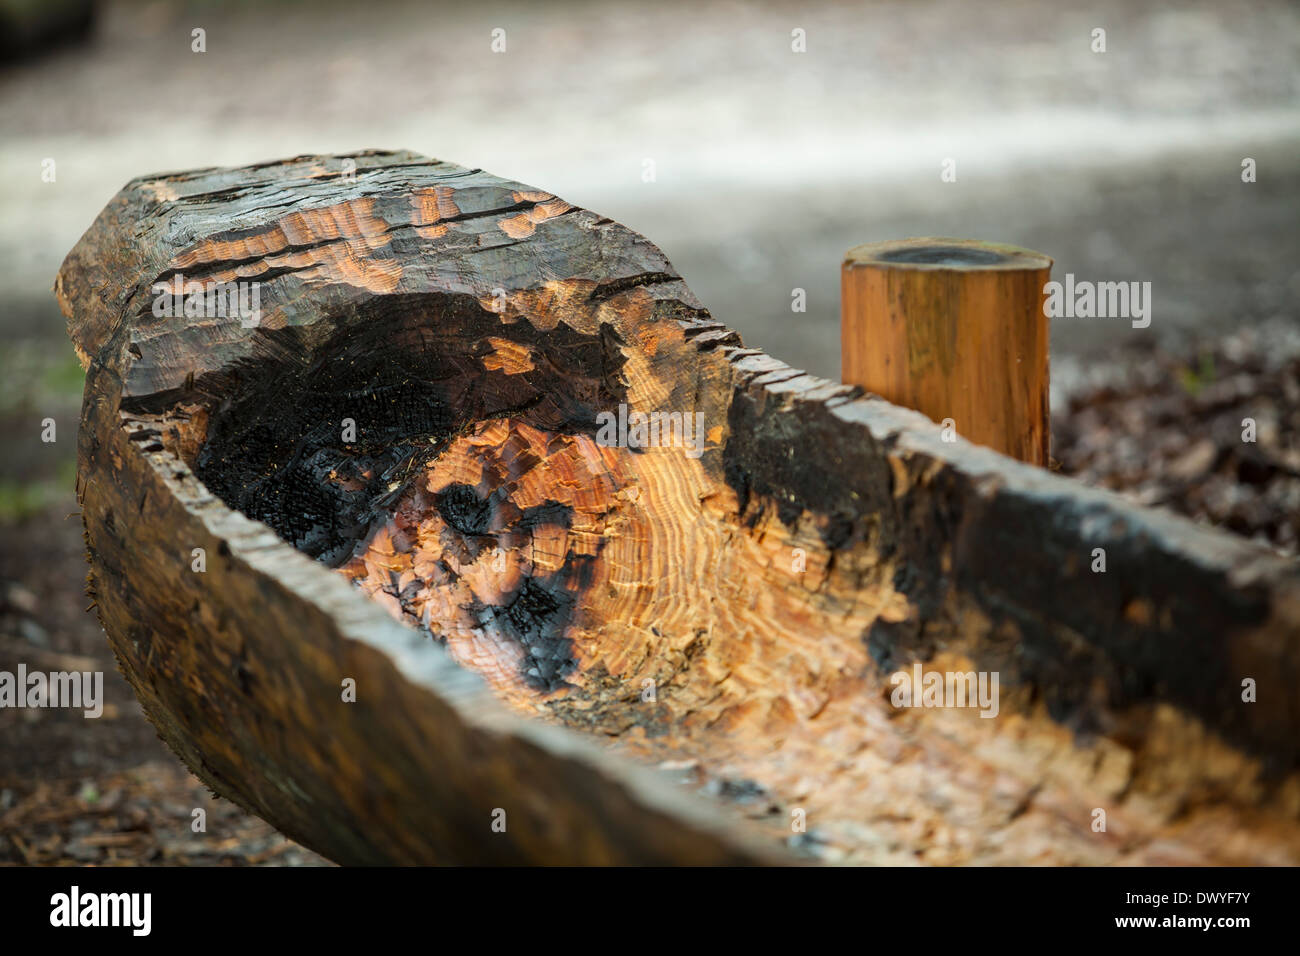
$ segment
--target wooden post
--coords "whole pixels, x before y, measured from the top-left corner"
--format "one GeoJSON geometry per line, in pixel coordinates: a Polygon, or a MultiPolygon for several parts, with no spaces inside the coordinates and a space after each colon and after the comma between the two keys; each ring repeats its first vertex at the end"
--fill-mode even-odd
{"type": "Polygon", "coordinates": [[[842,267],[842,373],[844,382],[862,386],[894,403],[920,411],[941,423],[951,420],[958,435],[1029,463],[1047,465],[1050,439],[1048,396],[1048,324],[1042,304],[1053,260],[1039,253],[1006,245],[971,240],[917,238],[860,245],[848,251],[842,267]]]}

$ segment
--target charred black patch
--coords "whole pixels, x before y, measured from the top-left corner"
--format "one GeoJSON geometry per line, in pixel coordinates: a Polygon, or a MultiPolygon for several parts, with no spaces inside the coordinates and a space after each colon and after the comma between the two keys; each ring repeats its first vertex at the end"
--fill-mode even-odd
{"type": "Polygon", "coordinates": [[[486,535],[491,529],[493,511],[491,498],[482,498],[474,487],[462,484],[455,484],[448,487],[435,497],[435,505],[446,523],[463,535],[486,535]]]}
{"type": "MultiPolygon", "coordinates": [[[[577,594],[591,585],[594,572],[594,559],[588,555],[571,556],[559,571],[526,579],[517,589],[493,604],[476,602],[464,608],[477,618],[481,627],[503,633],[523,648],[522,676],[529,687],[548,693],[567,685],[564,678],[577,668],[572,642],[566,635],[572,619],[577,594]]],[[[435,498],[436,507],[449,526],[443,537],[443,545],[454,553],[466,552],[470,560],[483,550],[510,541],[521,543],[533,530],[544,526],[570,529],[574,517],[571,506],[550,500],[516,513],[513,519],[503,513],[513,506],[504,498],[499,509],[494,510],[495,493],[485,498],[469,485],[452,485],[435,498]]]]}
{"type": "Polygon", "coordinates": [[[869,653],[882,674],[888,674],[906,667],[916,660],[926,660],[934,654],[933,641],[925,641],[921,623],[917,617],[913,616],[898,622],[878,619],[867,629],[864,639],[869,653]]]}
{"type": "Polygon", "coordinates": [[[770,799],[770,793],[763,785],[749,778],[738,778],[720,777],[710,783],[706,788],[706,792],[713,792],[724,799],[743,804],[747,804],[770,799]]]}
{"type": "Polygon", "coordinates": [[[579,556],[570,560],[562,570],[552,575],[529,578],[500,604],[475,606],[467,609],[476,613],[483,627],[501,631],[520,644],[525,653],[521,668],[524,681],[535,690],[551,692],[568,685],[565,678],[577,668],[572,641],[567,635],[576,599],[575,592],[568,589],[566,583],[570,578],[590,576],[590,556],[579,556]]]}
{"type": "Polygon", "coordinates": [[[589,301],[600,302],[637,287],[669,282],[680,281],[680,277],[666,272],[658,271],[644,273],[601,281],[589,296],[589,301]]]}
{"type": "MultiPolygon", "coordinates": [[[[413,475],[464,429],[483,420],[511,416],[543,430],[574,434],[594,431],[598,412],[624,402],[623,357],[610,330],[583,334],[563,324],[543,333],[524,320],[506,323],[468,296],[405,295],[376,299],[364,324],[347,314],[338,319],[347,328],[321,344],[296,327],[249,332],[261,337],[260,359],[200,380],[194,386],[212,411],[207,438],[194,465],[197,476],[226,504],[268,525],[295,547],[333,567],[349,558],[377,520],[389,515],[413,475]],[[536,360],[532,369],[514,375],[485,367],[484,357],[493,351],[487,338],[503,338],[527,347],[536,360]]],[[[479,501],[471,488],[445,492],[439,504],[449,523],[467,537],[484,534],[491,524],[493,504],[479,501]]],[[[161,393],[140,401],[124,400],[123,407],[139,411],[178,397],[161,393]]]]}
{"type": "Polygon", "coordinates": [[[562,527],[567,530],[572,526],[573,510],[570,506],[553,500],[547,500],[541,504],[525,509],[511,527],[523,531],[530,531],[540,527],[550,525],[562,527]]]}
{"type": "Polygon", "coordinates": [[[1231,656],[1229,635],[1264,623],[1270,611],[1267,596],[1257,587],[1225,587],[1222,573],[1194,553],[1162,554],[1159,540],[1139,525],[1109,517],[1102,506],[1021,495],[968,496],[967,517],[953,541],[954,589],[977,596],[994,621],[1018,635],[1015,641],[989,641],[981,667],[1004,670],[1011,680],[1038,685],[1052,718],[1084,731],[1105,723],[1099,709],[1123,709],[1161,698],[1177,705],[1241,748],[1263,753],[1265,772],[1288,772],[1300,754],[1300,742],[1265,725],[1255,708],[1241,706],[1241,676],[1231,656]],[[1149,622],[1128,612],[1139,595],[1176,595],[1177,599],[1151,604],[1149,622]],[[1092,573],[1091,543],[1104,535],[1107,572],[1092,573]],[[1027,536],[1037,544],[1033,549],[1015,545],[1027,536]]]}
{"type": "Polygon", "coordinates": [[[508,498],[508,487],[502,486],[483,498],[476,488],[466,485],[451,485],[433,498],[434,506],[447,525],[440,535],[442,546],[465,564],[476,560],[484,551],[497,547],[506,548],[537,528],[548,525],[569,529],[572,524],[573,511],[569,505],[551,500],[519,511],[508,498]]]}
{"type": "Polygon", "coordinates": [[[728,410],[729,439],[723,455],[723,477],[737,494],[741,512],[752,526],[767,508],[775,508],[782,523],[792,528],[805,511],[817,516],[820,535],[830,550],[851,546],[868,534],[868,523],[862,520],[864,514],[887,520],[893,510],[889,496],[880,492],[888,483],[887,465],[878,449],[866,442],[849,446],[840,439],[844,424],[833,418],[823,406],[813,406],[806,414],[796,415],[773,404],[767,404],[738,388],[728,410]],[[835,470],[828,474],[828,462],[835,470]]]}

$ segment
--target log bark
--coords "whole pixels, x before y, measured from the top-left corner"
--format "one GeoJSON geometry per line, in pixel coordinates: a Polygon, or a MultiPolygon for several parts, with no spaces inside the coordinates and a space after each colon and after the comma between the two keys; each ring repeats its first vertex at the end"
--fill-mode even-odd
{"type": "Polygon", "coordinates": [[[1299,569],[1245,542],[1077,485],[964,442],[944,443],[924,416],[784,366],[711,318],[656,247],[626,228],[529,186],[407,153],[363,153],[135,179],[112,201],[67,259],[55,287],[87,374],[78,473],[96,607],[123,669],[162,736],[205,782],[312,848],[343,862],[753,862],[796,859],[940,863],[1297,862],[1300,858],[1299,569]],[[154,314],[153,289],[179,274],[198,283],[259,282],[261,318],[254,328],[228,316],[154,314]],[[897,707],[897,673],[998,673],[997,717],[970,707],[897,707]],[[628,417],[657,411],[702,426],[650,440],[628,417]],[[1258,682],[1256,703],[1241,700],[1245,678],[1258,682]]]}

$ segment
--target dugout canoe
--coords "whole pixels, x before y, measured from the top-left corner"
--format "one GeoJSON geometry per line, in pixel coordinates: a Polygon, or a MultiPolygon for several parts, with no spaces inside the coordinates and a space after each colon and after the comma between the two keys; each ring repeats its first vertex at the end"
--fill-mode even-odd
{"type": "Polygon", "coordinates": [[[64,262],[55,289],[86,372],[77,472],[94,604],[123,671],[163,739],[206,784],[308,846],[341,863],[1294,863],[1300,860],[1300,576],[1295,561],[940,434],[930,419],[769,358],[707,313],[656,246],[629,229],[536,188],[410,153],[377,151],[136,178],[112,200],[64,262]],[[257,293],[256,317],[209,305],[184,300],[187,285],[257,293]],[[998,679],[996,706],[947,706],[964,675],[998,679]],[[657,414],[662,430],[654,441],[633,416],[657,414]]]}

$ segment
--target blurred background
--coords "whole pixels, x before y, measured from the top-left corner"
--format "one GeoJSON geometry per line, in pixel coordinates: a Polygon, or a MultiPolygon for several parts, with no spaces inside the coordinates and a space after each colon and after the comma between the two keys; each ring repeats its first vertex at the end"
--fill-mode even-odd
{"type": "Polygon", "coordinates": [[[1055,278],[1152,282],[1152,325],[1138,331],[1122,320],[1057,320],[1052,331],[1053,453],[1067,474],[1296,554],[1300,516],[1300,5],[1278,1],[1054,4],[1018,0],[759,4],[724,2],[391,3],[0,0],[0,669],[104,669],[109,706],[99,722],[58,710],[0,710],[0,862],[322,863],[203,789],[158,742],[117,673],[82,589],[85,570],[73,483],[81,377],[50,289],[62,258],[125,181],[141,174],[373,147],[407,148],[534,185],[625,223],[660,245],[707,308],[754,345],[799,368],[839,378],[839,261],[856,243],[911,236],[952,236],[1010,242],[1053,256],[1055,278]],[[190,808],[209,807],[208,834],[190,833],[190,808]],[[1241,443],[1242,417],[1257,418],[1258,442],[1241,443]],[[791,312],[793,289],[806,290],[807,312],[791,312]],[[57,441],[41,442],[43,419],[56,420],[57,441]],[[1256,182],[1242,182],[1244,159],[1255,160],[1256,182]],[[944,161],[955,161],[956,182],[941,180],[944,161]],[[505,52],[492,52],[496,29],[504,31],[505,52]]]}

